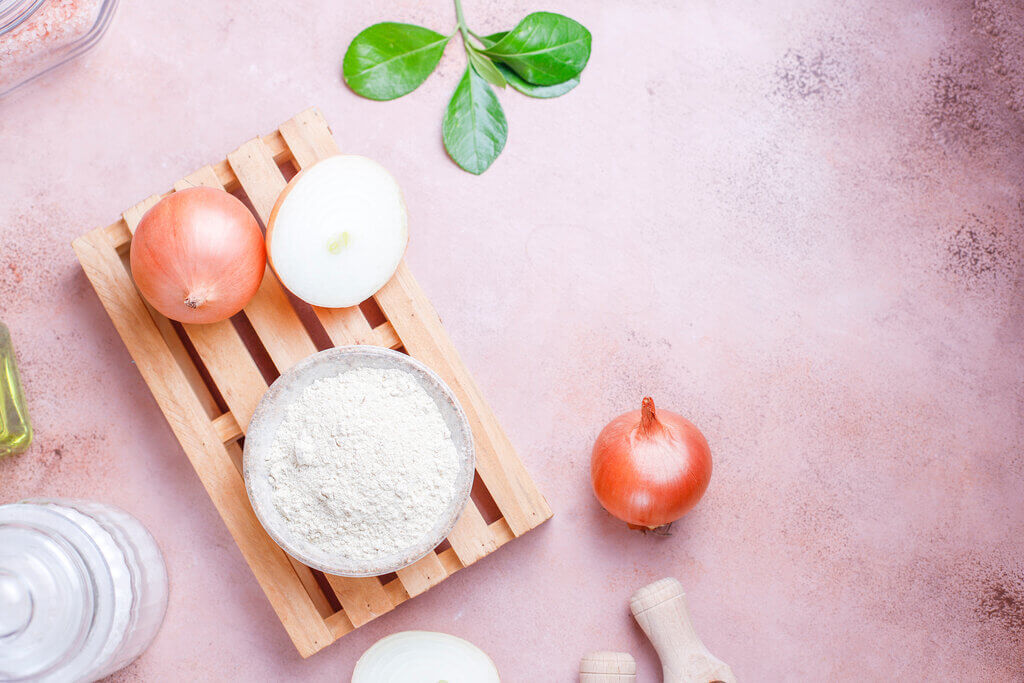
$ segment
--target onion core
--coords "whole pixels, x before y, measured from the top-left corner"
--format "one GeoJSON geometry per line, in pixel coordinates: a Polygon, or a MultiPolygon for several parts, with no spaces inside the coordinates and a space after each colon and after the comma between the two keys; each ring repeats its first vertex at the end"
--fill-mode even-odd
{"type": "Polygon", "coordinates": [[[196,187],[175,192],[161,200],[144,215],[137,228],[131,244],[130,258],[133,277],[140,292],[155,309],[168,318],[184,323],[202,324],[223,320],[239,312],[251,299],[258,289],[266,267],[266,252],[262,232],[255,218],[242,202],[225,191],[206,187],[196,187]]]}
{"type": "Polygon", "coordinates": [[[630,411],[612,420],[599,434],[592,451],[591,476],[595,493],[600,503],[609,513],[635,527],[653,529],[677,520],[694,507],[707,489],[712,469],[710,450],[702,433],[691,423],[680,415],[664,410],[656,411],[653,400],[646,396],[640,410],[630,411]]]}

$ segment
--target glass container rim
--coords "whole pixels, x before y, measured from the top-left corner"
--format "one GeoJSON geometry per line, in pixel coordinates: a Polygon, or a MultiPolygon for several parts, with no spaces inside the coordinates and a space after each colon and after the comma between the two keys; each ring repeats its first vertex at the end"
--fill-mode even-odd
{"type": "Polygon", "coordinates": [[[39,8],[46,0],[0,0],[0,36],[16,28],[38,10],[39,8]]]}

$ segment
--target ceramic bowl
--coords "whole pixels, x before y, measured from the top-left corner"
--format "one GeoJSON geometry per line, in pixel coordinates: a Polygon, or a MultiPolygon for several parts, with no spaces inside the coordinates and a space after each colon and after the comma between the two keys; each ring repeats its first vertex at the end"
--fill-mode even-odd
{"type": "Polygon", "coordinates": [[[270,387],[258,405],[245,436],[243,463],[243,474],[249,499],[258,518],[270,536],[289,554],[304,564],[332,575],[359,577],[387,574],[413,564],[442,542],[451,531],[466,505],[474,478],[475,454],[471,430],[466,416],[450,388],[427,366],[405,354],[374,346],[350,346],[324,350],[305,359],[280,376],[270,387]],[[267,474],[266,457],[288,405],[297,400],[308,386],[319,379],[338,375],[359,368],[398,369],[411,375],[435,402],[451,433],[460,464],[452,501],[421,542],[396,554],[380,557],[368,562],[330,554],[291,533],[283,517],[273,503],[271,487],[267,474]]]}

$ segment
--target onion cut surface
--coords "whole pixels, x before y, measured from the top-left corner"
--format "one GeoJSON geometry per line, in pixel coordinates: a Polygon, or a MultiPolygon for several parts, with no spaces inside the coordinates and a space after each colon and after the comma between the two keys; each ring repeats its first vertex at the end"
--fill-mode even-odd
{"type": "Polygon", "coordinates": [[[400,188],[388,171],[375,161],[356,155],[338,155],[326,158],[303,170],[291,180],[276,202],[267,225],[267,249],[271,265],[281,281],[294,295],[310,304],[327,308],[354,306],[369,298],[388,282],[399,265],[408,241],[407,215],[400,188]]]}
{"type": "Polygon", "coordinates": [[[500,683],[498,671],[489,656],[470,642],[448,634],[425,631],[404,631],[383,638],[368,649],[357,662],[351,679],[352,683],[437,683],[442,680],[448,683],[500,683]]]}

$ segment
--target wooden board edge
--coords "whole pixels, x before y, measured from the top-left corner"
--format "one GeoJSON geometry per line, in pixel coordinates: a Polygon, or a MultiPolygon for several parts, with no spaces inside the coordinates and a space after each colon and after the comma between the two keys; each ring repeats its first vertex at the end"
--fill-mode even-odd
{"type": "MultiPolygon", "coordinates": [[[[230,467],[232,476],[240,480],[234,484],[245,489],[223,444],[218,441],[212,422],[204,419],[205,413],[199,399],[192,390],[134,287],[126,287],[130,280],[115,249],[106,239],[104,233],[93,232],[73,242],[76,255],[85,273],[151,392],[156,376],[179,391],[167,391],[163,402],[154,392],[153,396],[193,465],[209,458],[208,450],[223,449],[219,467],[230,467]],[[192,417],[196,424],[206,423],[208,433],[191,437],[175,425],[176,420],[192,417]],[[161,347],[166,355],[162,362],[157,363],[140,347],[147,340],[159,357],[161,347]],[[128,292],[124,294],[131,302],[125,311],[118,310],[121,303],[109,294],[111,290],[128,292]],[[128,340],[137,336],[146,337],[135,344],[128,340]],[[189,443],[197,452],[190,452],[189,443]]],[[[242,507],[241,515],[218,504],[219,495],[216,487],[224,482],[206,480],[200,476],[202,483],[238,546],[300,654],[307,657],[333,641],[331,633],[283,551],[278,548],[273,579],[257,570],[255,551],[239,540],[240,534],[266,535],[252,511],[248,520],[242,507]]]]}

